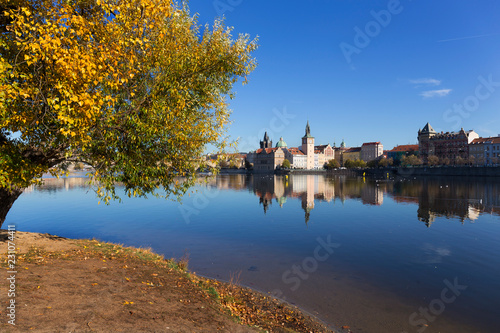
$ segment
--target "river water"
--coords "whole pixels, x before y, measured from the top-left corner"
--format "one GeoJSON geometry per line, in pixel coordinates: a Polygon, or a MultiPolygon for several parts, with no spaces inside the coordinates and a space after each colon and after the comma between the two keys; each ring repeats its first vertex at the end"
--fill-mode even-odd
{"type": "Polygon", "coordinates": [[[98,205],[94,192],[86,186],[86,178],[46,179],[44,186],[28,188],[14,205],[4,224],[16,224],[17,230],[48,233],[71,238],[95,238],[131,246],[148,247],[168,257],[189,256],[189,268],[198,274],[224,280],[230,280],[273,295],[296,305],[335,327],[346,325],[356,332],[500,332],[500,182],[491,179],[419,178],[378,180],[337,176],[311,175],[276,176],[270,175],[219,175],[199,184],[181,202],[162,199],[123,198],[122,203],[114,202],[109,205],[98,205]]]}

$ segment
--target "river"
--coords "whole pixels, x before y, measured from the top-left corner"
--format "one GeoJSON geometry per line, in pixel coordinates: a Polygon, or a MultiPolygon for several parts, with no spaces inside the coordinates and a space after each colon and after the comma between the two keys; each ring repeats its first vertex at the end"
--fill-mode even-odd
{"type": "Polygon", "coordinates": [[[16,224],[17,230],[47,233],[70,238],[93,238],[132,246],[149,247],[167,257],[189,256],[189,268],[198,274],[224,280],[230,280],[273,295],[296,305],[332,325],[340,326],[347,325],[355,332],[498,332],[500,309],[500,182],[484,178],[469,179],[448,177],[374,180],[339,176],[311,175],[274,176],[270,175],[219,175],[200,183],[181,202],[163,199],[123,198],[123,202],[113,202],[109,205],[98,204],[94,192],[86,186],[86,178],[45,179],[44,185],[27,189],[15,203],[4,224],[16,224]]]}

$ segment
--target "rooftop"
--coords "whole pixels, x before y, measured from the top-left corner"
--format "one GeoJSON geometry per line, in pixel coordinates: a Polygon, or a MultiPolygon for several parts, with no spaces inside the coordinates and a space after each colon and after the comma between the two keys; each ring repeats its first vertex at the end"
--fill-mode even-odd
{"type": "Polygon", "coordinates": [[[276,145],[276,148],[280,147],[281,148],[286,148],[287,146],[286,142],[283,139],[283,137],[280,137],[280,139],[276,145]]]}
{"type": "Polygon", "coordinates": [[[390,152],[401,152],[414,151],[418,151],[419,149],[419,145],[415,145],[417,144],[413,145],[400,145],[393,148],[390,152]]]}
{"type": "Polygon", "coordinates": [[[306,155],[300,150],[298,150],[300,149],[296,147],[292,147],[287,149],[289,153],[291,153],[293,155],[306,155]]]}
{"type": "Polygon", "coordinates": [[[473,130],[465,131],[462,129],[461,131],[457,132],[444,132],[438,133],[433,137],[430,139],[439,139],[454,138],[462,134],[464,134],[467,138],[471,133],[475,132],[473,130]]]}
{"type": "Polygon", "coordinates": [[[429,123],[426,123],[426,124],[422,130],[421,129],[421,133],[436,133],[435,131],[429,123]]]}
{"type": "Polygon", "coordinates": [[[471,143],[471,144],[475,144],[492,143],[496,143],[494,144],[500,143],[500,137],[498,136],[496,137],[492,137],[482,138],[482,137],[474,139],[471,143]]]}
{"type": "Polygon", "coordinates": [[[363,143],[362,146],[374,145],[378,145],[381,143],[379,142],[366,142],[368,143],[363,143]]]}

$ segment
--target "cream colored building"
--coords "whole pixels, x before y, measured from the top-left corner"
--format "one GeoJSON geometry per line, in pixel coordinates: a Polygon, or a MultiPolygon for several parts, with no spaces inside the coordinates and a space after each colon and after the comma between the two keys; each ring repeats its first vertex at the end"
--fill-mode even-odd
{"type": "Polygon", "coordinates": [[[302,138],[302,143],[301,150],[306,156],[306,169],[310,170],[315,168],[314,149],[314,137],[311,136],[310,131],[309,123],[307,122],[305,133],[305,134],[302,138]]]}
{"type": "Polygon", "coordinates": [[[383,145],[379,142],[370,142],[366,143],[363,143],[361,147],[361,160],[368,162],[376,159],[382,155],[383,155],[383,145]]]}

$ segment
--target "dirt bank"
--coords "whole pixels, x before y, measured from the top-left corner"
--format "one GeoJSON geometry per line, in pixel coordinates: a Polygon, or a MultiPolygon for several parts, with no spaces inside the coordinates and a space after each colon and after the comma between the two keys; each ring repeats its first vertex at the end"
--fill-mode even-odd
{"type": "MultiPolygon", "coordinates": [[[[91,240],[75,240],[44,234],[16,232],[14,242],[16,249],[15,297],[6,297],[9,293],[9,281],[2,277],[1,290],[0,331],[7,332],[187,332],[333,332],[318,321],[295,308],[264,295],[235,285],[199,277],[187,270],[188,260],[168,260],[146,249],[133,248],[91,240]],[[15,299],[15,326],[8,323],[7,307],[11,299],[15,299]]],[[[7,276],[9,270],[7,253],[9,240],[7,231],[0,230],[0,248],[3,277],[7,276]]]]}

